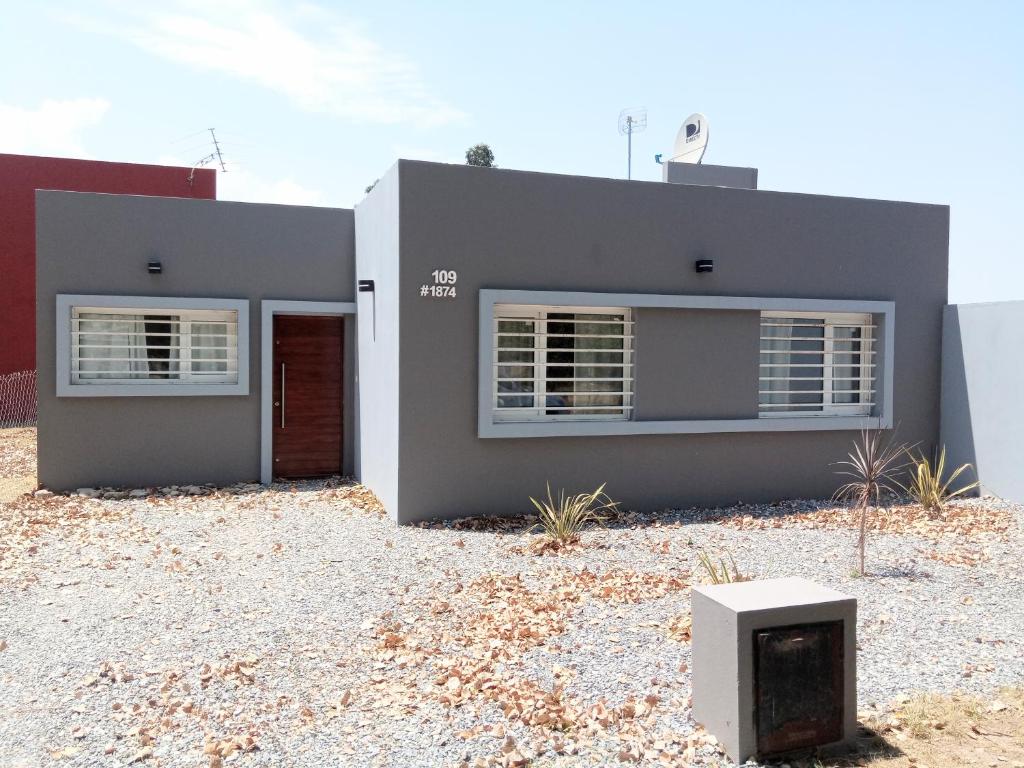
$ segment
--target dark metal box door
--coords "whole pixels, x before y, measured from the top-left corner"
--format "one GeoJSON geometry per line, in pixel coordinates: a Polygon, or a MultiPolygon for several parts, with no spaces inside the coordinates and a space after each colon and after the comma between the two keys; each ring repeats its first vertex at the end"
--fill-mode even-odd
{"type": "Polygon", "coordinates": [[[273,476],[284,478],[306,478],[340,474],[342,470],[344,320],[340,317],[275,315],[273,325],[273,419],[273,476]]]}
{"type": "Polygon", "coordinates": [[[755,717],[758,755],[769,755],[839,741],[842,737],[843,709],[843,622],[836,621],[766,629],[754,631],[755,717]]]}

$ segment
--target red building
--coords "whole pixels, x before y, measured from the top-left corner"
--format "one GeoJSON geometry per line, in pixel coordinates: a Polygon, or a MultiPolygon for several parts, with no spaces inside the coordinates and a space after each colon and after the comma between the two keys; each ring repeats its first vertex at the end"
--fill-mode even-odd
{"type": "Polygon", "coordinates": [[[211,199],[216,198],[216,175],[213,169],[197,169],[190,184],[189,168],[4,154],[0,154],[0,375],[35,368],[35,191],[39,189],[138,195],[211,199]]]}

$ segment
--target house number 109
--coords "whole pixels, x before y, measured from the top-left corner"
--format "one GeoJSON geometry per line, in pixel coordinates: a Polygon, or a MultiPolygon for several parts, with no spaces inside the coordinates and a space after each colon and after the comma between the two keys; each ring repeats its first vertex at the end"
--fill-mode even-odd
{"type": "Polygon", "coordinates": [[[432,271],[433,284],[423,284],[420,288],[420,295],[423,297],[440,298],[454,298],[456,295],[456,289],[455,285],[457,278],[457,274],[455,270],[447,270],[439,269],[432,271]]]}
{"type": "Polygon", "coordinates": [[[435,283],[446,285],[455,284],[457,279],[457,274],[455,270],[433,270],[432,275],[435,283]]]}

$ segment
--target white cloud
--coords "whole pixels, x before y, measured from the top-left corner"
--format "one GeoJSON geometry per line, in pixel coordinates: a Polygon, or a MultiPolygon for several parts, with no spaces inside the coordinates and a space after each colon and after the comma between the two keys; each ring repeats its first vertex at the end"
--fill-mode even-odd
{"type": "Polygon", "coordinates": [[[398,158],[406,159],[458,164],[464,162],[464,157],[454,156],[446,152],[430,148],[412,145],[397,144],[392,147],[393,155],[398,158]]]}
{"type": "Polygon", "coordinates": [[[90,157],[83,147],[82,136],[84,130],[99,123],[110,107],[109,101],[97,98],[80,98],[68,100],[45,100],[35,109],[0,103],[0,152],[57,156],[90,157]]]}
{"type": "MultiPolygon", "coordinates": [[[[228,161],[226,172],[217,171],[217,199],[232,201],[316,206],[331,204],[320,190],[305,186],[289,175],[276,178],[270,178],[247,168],[239,166],[228,161]]],[[[155,160],[157,165],[190,167],[191,163],[184,161],[180,156],[164,155],[155,160]]],[[[216,168],[216,164],[206,166],[216,168]]]]}
{"type": "Polygon", "coordinates": [[[64,15],[64,19],[85,28],[119,37],[151,53],[202,71],[217,72],[281,93],[303,110],[330,114],[363,123],[441,125],[461,118],[463,114],[429,92],[416,65],[403,57],[386,51],[359,31],[358,26],[333,11],[307,4],[283,7],[270,0],[227,0],[219,2],[197,2],[193,0],[173,0],[157,5],[117,2],[107,5],[111,12],[94,11],[89,15],[64,15]]]}
{"type": "Polygon", "coordinates": [[[218,172],[217,185],[217,198],[223,200],[301,205],[326,205],[321,191],[304,186],[290,177],[269,179],[246,170],[238,169],[230,170],[226,173],[218,172]]]}

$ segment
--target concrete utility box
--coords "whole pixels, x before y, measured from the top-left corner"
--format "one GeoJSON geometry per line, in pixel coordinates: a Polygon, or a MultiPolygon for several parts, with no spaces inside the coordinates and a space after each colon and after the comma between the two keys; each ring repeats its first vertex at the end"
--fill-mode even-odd
{"type": "Polygon", "coordinates": [[[692,702],[694,719],[718,739],[731,759],[738,762],[805,748],[851,742],[856,736],[856,599],[801,578],[782,578],[692,588],[692,702]]]}

